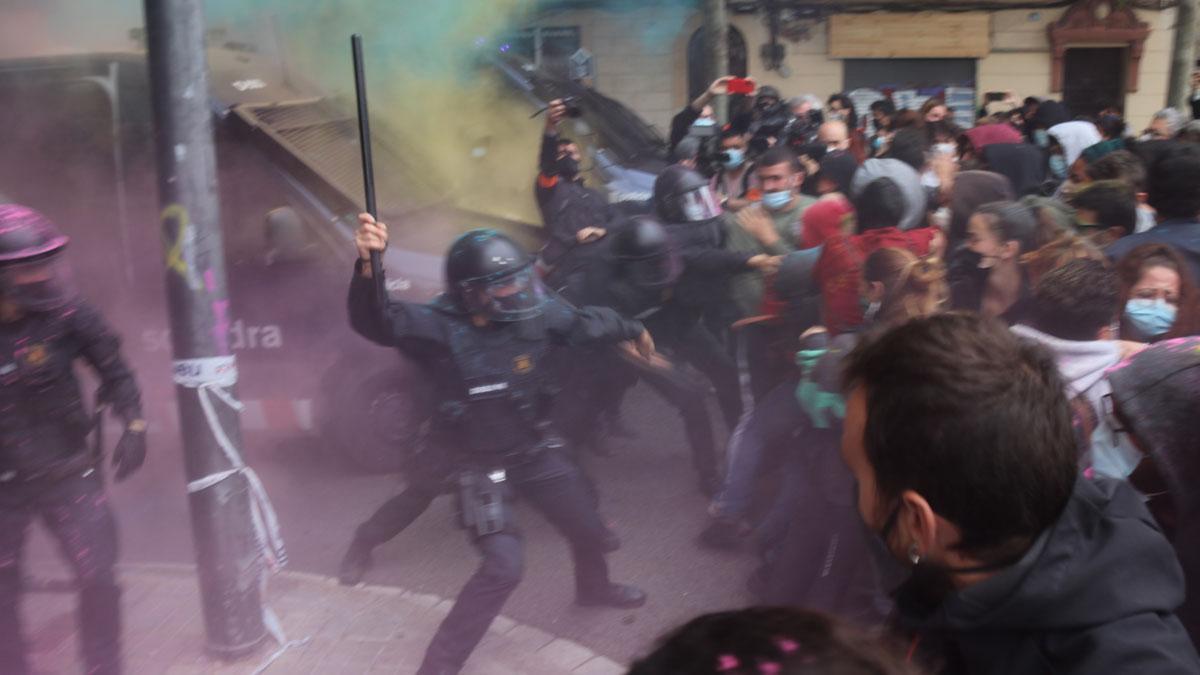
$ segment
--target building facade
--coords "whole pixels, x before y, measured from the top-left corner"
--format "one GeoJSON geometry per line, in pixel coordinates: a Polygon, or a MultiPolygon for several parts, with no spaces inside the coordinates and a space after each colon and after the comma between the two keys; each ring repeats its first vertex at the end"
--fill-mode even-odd
{"type": "MultiPolygon", "coordinates": [[[[785,51],[777,64],[767,63],[762,47],[772,42],[767,20],[760,14],[731,14],[731,68],[779,88],[786,97],[810,92],[824,99],[834,92],[886,93],[901,103],[917,104],[930,94],[956,100],[964,120],[980,105],[986,92],[1012,92],[1019,96],[1062,99],[1077,113],[1095,112],[1109,106],[1123,110],[1132,131],[1145,127],[1154,112],[1165,106],[1175,10],[1134,9],[1105,0],[1082,0],[1068,7],[977,12],[888,12],[833,14],[786,24],[775,40],[785,51]]],[[[531,47],[542,60],[564,59],[579,46],[594,55],[595,88],[629,105],[664,132],[673,114],[686,104],[704,78],[700,50],[702,15],[691,3],[644,3],[639,7],[616,9],[599,7],[544,10],[537,14],[525,36],[538,33],[531,47]]]]}

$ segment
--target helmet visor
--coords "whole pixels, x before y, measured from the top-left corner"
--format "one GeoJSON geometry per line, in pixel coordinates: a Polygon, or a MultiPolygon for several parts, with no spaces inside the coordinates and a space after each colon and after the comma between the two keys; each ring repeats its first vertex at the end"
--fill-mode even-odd
{"type": "Polygon", "coordinates": [[[0,267],[0,289],[5,297],[28,311],[38,312],[54,310],[67,304],[76,296],[76,290],[69,267],[62,255],[57,254],[31,261],[10,263],[0,267]]]}
{"type": "Polygon", "coordinates": [[[711,189],[707,185],[685,193],[680,197],[682,212],[687,222],[700,222],[713,219],[721,215],[722,211],[711,189]]]}
{"type": "Polygon", "coordinates": [[[518,321],[539,316],[547,299],[547,291],[531,265],[518,271],[493,280],[469,280],[461,283],[462,297],[467,310],[493,321],[518,321]]]}

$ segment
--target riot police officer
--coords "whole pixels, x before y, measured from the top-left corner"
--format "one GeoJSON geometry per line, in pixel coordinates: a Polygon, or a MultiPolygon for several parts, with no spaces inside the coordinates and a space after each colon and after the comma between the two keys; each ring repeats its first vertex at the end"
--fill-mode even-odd
{"type": "MultiPolygon", "coordinates": [[[[653,363],[630,359],[620,351],[609,348],[596,350],[585,358],[571,359],[571,381],[587,381],[591,385],[567,392],[567,429],[585,442],[598,443],[598,439],[588,437],[600,428],[598,416],[619,407],[623,392],[641,379],[681,413],[702,491],[711,495],[719,483],[713,431],[705,399],[707,387],[683,371],[669,359],[659,358],[653,363]]],[[[584,275],[563,290],[564,297],[578,305],[610,307],[624,316],[650,323],[672,298],[683,263],[664,226],[653,216],[637,216],[614,229],[606,255],[589,265],[584,275]]]]}
{"type": "Polygon", "coordinates": [[[546,290],[533,269],[533,259],[509,238],[492,230],[472,230],[455,241],[447,254],[445,268],[446,292],[426,306],[396,301],[379,308],[368,263],[370,252],[385,249],[387,227],[362,213],[356,239],[360,257],[349,292],[349,315],[354,330],[380,345],[394,345],[401,339],[422,341],[445,355],[437,381],[438,423],[457,439],[451,458],[456,467],[462,525],[468,528],[482,556],[481,565],[465,586],[428,647],[419,674],[457,673],[519,582],[522,572],[522,544],[510,510],[510,497],[515,491],[542,514],[569,541],[575,566],[577,604],[588,606],[639,607],[646,601],[639,589],[610,582],[605,555],[613,542],[578,471],[560,452],[562,444],[547,416],[556,385],[543,363],[552,346],[633,341],[643,358],[653,357],[654,344],[639,322],[626,320],[607,308],[573,308],[546,290]]]}
{"type": "Polygon", "coordinates": [[[120,672],[120,592],[114,573],[117,545],[114,517],[105,496],[98,454],[88,449],[86,439],[91,426],[72,367],[81,357],[96,371],[102,382],[102,397],[127,424],[113,457],[116,480],[124,479],[144,462],[146,448],[139,390],[119,351],[119,342],[95,309],[75,295],[62,251],[69,242],[46,217],[30,208],[4,203],[0,207],[0,673],[29,674],[19,623],[20,561],[29,524],[39,517],[57,540],[76,577],[79,590],[78,617],[82,654],[88,673],[108,675],[120,672]]]}
{"type": "Polygon", "coordinates": [[[733,275],[756,272],[772,272],[778,269],[781,257],[732,251],[725,248],[727,236],[719,205],[707,181],[698,172],[675,164],[665,170],[655,181],[653,199],[658,218],[663,222],[682,258],[683,270],[669,304],[648,323],[655,340],[705,374],[712,381],[727,426],[732,430],[741,415],[742,401],[736,365],[703,319],[724,316],[727,305],[732,304],[728,282],[733,275]]]}

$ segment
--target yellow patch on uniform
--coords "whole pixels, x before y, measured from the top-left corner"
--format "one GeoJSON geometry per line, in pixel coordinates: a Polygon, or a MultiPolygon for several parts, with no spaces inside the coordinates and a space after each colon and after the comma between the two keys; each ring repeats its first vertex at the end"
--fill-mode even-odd
{"type": "Polygon", "coordinates": [[[48,350],[45,345],[39,343],[31,346],[25,349],[20,353],[20,357],[28,366],[35,367],[40,366],[46,362],[49,356],[48,350]]]}
{"type": "Polygon", "coordinates": [[[533,370],[534,364],[530,355],[521,355],[514,358],[514,373],[519,374],[525,374],[533,370]]]}

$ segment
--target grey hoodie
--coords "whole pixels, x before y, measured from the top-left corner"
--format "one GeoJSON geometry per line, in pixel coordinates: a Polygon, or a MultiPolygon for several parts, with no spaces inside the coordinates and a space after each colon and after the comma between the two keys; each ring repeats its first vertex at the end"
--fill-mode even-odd
{"type": "Polygon", "coordinates": [[[1121,361],[1120,349],[1115,341],[1106,340],[1086,341],[1063,340],[1024,325],[1012,326],[1012,331],[1021,337],[1038,342],[1053,353],[1060,373],[1067,384],[1067,398],[1084,397],[1096,414],[1098,422],[1091,436],[1091,449],[1086,462],[1097,474],[1123,480],[1133,472],[1142,456],[1124,434],[1119,434],[1113,429],[1104,413],[1106,404],[1103,399],[1112,392],[1105,372],[1121,361]]]}
{"type": "Polygon", "coordinates": [[[917,171],[907,164],[895,158],[867,159],[854,174],[851,184],[851,194],[856,197],[875,179],[886,177],[894,181],[904,197],[905,203],[904,214],[899,226],[902,231],[924,226],[927,206],[927,195],[917,171]]]}

